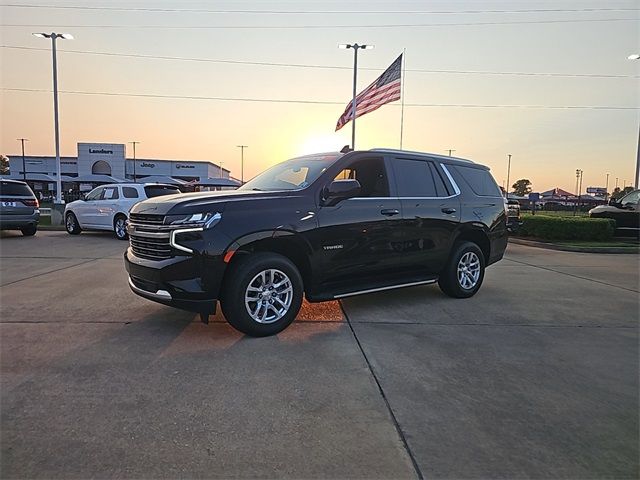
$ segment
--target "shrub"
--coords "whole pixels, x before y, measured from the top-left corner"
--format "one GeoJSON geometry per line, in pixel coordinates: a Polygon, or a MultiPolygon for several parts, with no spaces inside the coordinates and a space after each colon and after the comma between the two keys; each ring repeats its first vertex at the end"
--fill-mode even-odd
{"type": "Polygon", "coordinates": [[[571,217],[556,217],[541,215],[524,216],[522,225],[518,232],[520,235],[535,237],[544,240],[572,240],[595,241],[605,241],[610,240],[613,236],[615,228],[615,220],[599,218],[571,217]]]}

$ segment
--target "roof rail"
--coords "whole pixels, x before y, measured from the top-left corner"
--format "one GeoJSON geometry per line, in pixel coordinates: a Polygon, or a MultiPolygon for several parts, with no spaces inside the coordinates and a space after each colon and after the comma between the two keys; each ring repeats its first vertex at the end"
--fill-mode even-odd
{"type": "Polygon", "coordinates": [[[458,157],[444,155],[432,153],[406,150],[387,148],[374,148],[369,151],[375,152],[379,152],[399,154],[405,154],[418,155],[433,158],[437,158],[441,160],[453,160],[461,162],[470,163],[476,163],[470,160],[458,157]]]}

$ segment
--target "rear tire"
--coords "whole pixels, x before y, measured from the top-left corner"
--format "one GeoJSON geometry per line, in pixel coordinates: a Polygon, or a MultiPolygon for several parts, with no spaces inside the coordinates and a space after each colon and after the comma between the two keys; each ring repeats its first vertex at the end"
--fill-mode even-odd
{"type": "Polygon", "coordinates": [[[478,245],[471,242],[465,241],[456,244],[447,265],[441,274],[438,282],[441,289],[445,294],[455,298],[468,298],[476,294],[483,282],[485,270],[485,260],[484,255],[478,245]]]}
{"type": "Polygon", "coordinates": [[[122,240],[128,240],[128,234],[126,228],[127,217],[119,213],[114,219],[114,232],[117,239],[122,240]]]}
{"type": "Polygon", "coordinates": [[[221,301],[222,310],[228,322],[236,329],[250,336],[261,337],[277,334],[290,325],[296,317],[301,307],[303,295],[303,283],[301,275],[295,265],[286,257],[273,253],[257,253],[248,255],[234,263],[224,286],[221,301]]]}
{"type": "Polygon", "coordinates": [[[37,225],[29,225],[22,228],[21,229],[23,236],[32,236],[36,234],[37,230],[37,225]]]}
{"type": "Polygon", "coordinates": [[[65,221],[65,225],[66,231],[70,234],[75,235],[80,234],[82,230],[74,213],[70,212],[66,214],[65,221]]]}

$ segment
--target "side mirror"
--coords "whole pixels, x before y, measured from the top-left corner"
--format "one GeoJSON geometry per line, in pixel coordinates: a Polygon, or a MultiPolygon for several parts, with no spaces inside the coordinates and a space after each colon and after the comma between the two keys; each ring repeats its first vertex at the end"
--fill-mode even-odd
{"type": "Polygon", "coordinates": [[[360,194],[361,186],[357,180],[353,179],[346,179],[342,180],[333,180],[323,191],[323,205],[328,206],[333,206],[343,200],[354,197],[360,194]]]}
{"type": "Polygon", "coordinates": [[[611,198],[608,203],[609,206],[619,207],[621,205],[615,200],[617,199],[611,198]]]}

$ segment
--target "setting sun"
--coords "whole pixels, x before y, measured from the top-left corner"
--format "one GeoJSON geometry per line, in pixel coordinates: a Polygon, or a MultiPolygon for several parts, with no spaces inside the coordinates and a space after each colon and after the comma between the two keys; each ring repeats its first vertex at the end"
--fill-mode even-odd
{"type": "Polygon", "coordinates": [[[335,135],[309,136],[307,137],[301,142],[299,147],[296,152],[297,155],[303,155],[317,153],[339,151],[345,144],[345,140],[336,134],[335,135]]]}

